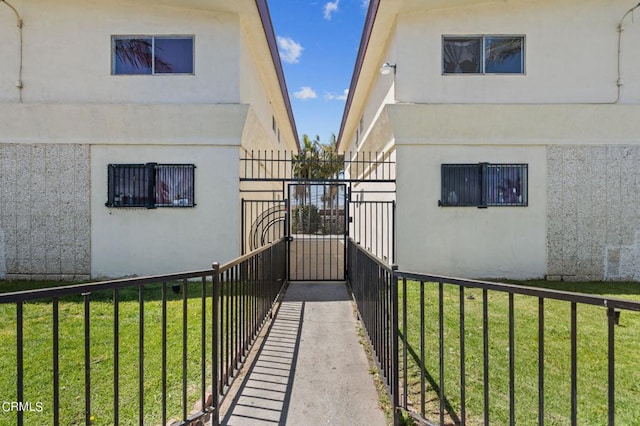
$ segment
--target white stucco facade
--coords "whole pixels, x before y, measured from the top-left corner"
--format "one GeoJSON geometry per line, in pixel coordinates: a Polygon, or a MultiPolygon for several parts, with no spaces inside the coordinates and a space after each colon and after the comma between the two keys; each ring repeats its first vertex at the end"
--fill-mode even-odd
{"type": "Polygon", "coordinates": [[[20,64],[20,34],[13,12],[0,3],[0,182],[5,202],[0,220],[1,273],[6,277],[23,278],[79,279],[162,273],[208,268],[212,261],[226,262],[240,253],[239,157],[242,149],[297,149],[297,137],[276,51],[262,2],[246,1],[193,0],[181,1],[156,0],[103,2],[70,0],[40,2],[17,0],[11,2],[22,18],[22,60],[20,64]],[[108,164],[194,164],[195,208],[106,208],[108,164]],[[112,35],[173,35],[194,37],[193,75],[112,75],[112,35]],[[50,243],[25,245],[20,239],[30,229],[50,243]],[[65,169],[85,183],[76,185],[74,195],[65,195],[71,179],[60,171],[65,169]],[[74,238],[61,253],[56,235],[68,235],[71,229],[74,238]],[[41,197],[36,197],[27,183],[43,180],[41,197]],[[59,147],[54,153],[55,165],[46,154],[51,146],[59,147]],[[31,201],[25,205],[16,200],[28,193],[31,201]],[[57,219],[68,214],[73,215],[73,221],[57,219]],[[62,207],[50,204],[59,199],[66,203],[62,207]],[[44,167],[24,167],[24,161],[44,167]],[[76,155],[75,145],[87,155],[76,155]],[[272,130],[272,122],[278,122],[277,131],[272,130]]]}
{"type": "Polygon", "coordinates": [[[640,26],[626,15],[618,54],[618,25],[627,11],[636,5],[625,1],[452,1],[380,1],[364,52],[359,59],[359,80],[352,86],[340,138],[341,150],[394,152],[397,159],[397,264],[403,270],[467,277],[494,278],[605,279],[640,279],[634,263],[640,219],[637,158],[640,153],[640,129],[636,118],[640,110],[640,57],[634,53],[640,45],[640,26]],[[487,162],[528,164],[528,206],[478,208],[474,207],[440,207],[443,164],[476,164],[487,162]],[[515,35],[524,37],[524,73],[511,75],[443,74],[443,36],[515,35]],[[378,70],[386,62],[395,65],[395,73],[381,76],[378,70]],[[361,118],[364,137],[356,134],[361,118]]]}

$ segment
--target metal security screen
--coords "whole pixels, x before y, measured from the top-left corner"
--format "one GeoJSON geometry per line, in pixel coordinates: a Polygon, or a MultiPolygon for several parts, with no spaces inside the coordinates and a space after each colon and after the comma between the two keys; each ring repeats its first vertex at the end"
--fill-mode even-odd
{"type": "Polygon", "coordinates": [[[289,247],[290,251],[289,260],[289,280],[345,280],[345,242],[347,209],[346,196],[346,185],[335,183],[306,183],[304,184],[289,184],[289,191],[290,208],[289,213],[289,247]]]}

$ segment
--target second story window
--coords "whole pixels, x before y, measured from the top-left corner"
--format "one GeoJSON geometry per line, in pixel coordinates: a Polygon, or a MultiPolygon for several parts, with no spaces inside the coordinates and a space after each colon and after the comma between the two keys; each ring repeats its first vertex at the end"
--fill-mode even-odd
{"type": "Polygon", "coordinates": [[[152,75],[175,74],[194,74],[194,36],[112,36],[112,75],[152,75]]]}
{"type": "Polygon", "coordinates": [[[524,64],[524,36],[497,35],[493,36],[444,36],[442,40],[442,59],[442,74],[524,74],[525,69],[524,64]]]}

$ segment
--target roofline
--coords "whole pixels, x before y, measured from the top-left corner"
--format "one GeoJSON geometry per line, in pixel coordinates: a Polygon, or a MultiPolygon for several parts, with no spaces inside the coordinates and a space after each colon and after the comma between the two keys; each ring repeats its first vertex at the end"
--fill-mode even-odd
{"type": "Polygon", "coordinates": [[[270,52],[284,100],[289,120],[294,133],[294,137],[299,153],[300,151],[300,143],[298,133],[295,122],[289,95],[280,58],[274,31],[267,3],[267,0],[255,0],[255,3],[258,10],[270,52]]]}
{"type": "Polygon", "coordinates": [[[341,144],[346,121],[351,108],[357,84],[362,68],[362,67],[373,29],[373,28],[381,0],[370,0],[369,8],[367,14],[354,69],[344,110],[336,148],[339,149],[341,144]]]}

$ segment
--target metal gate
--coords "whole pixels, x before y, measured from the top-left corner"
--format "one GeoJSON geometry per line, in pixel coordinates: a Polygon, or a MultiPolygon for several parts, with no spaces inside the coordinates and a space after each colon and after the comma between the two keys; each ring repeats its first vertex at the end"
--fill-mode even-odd
{"type": "Polygon", "coordinates": [[[346,221],[348,214],[347,190],[345,184],[332,182],[289,183],[288,189],[289,209],[288,213],[289,267],[289,280],[296,281],[304,280],[335,281],[345,280],[346,236],[347,232],[346,221]]]}
{"type": "Polygon", "coordinates": [[[242,201],[242,254],[246,254],[269,243],[285,237],[288,241],[287,259],[288,281],[341,281],[346,279],[346,241],[351,239],[372,255],[388,263],[395,262],[395,154],[363,152],[331,154],[316,146],[315,150],[290,153],[277,151],[244,151],[240,159],[240,189],[242,201]]]}

